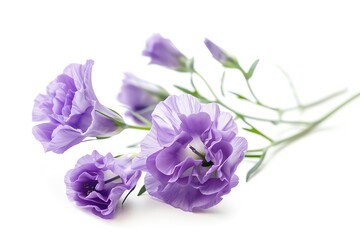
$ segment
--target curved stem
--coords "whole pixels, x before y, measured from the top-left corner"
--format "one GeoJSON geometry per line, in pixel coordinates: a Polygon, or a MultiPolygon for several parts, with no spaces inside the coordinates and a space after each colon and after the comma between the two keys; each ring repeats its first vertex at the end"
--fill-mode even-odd
{"type": "Polygon", "coordinates": [[[129,125],[127,123],[126,128],[132,129],[143,130],[149,131],[151,128],[152,127],[143,126],[129,125]]]}
{"type": "Polygon", "coordinates": [[[291,142],[296,140],[305,135],[315,128],[316,127],[334,114],[349,103],[355,99],[360,96],[360,93],[359,93],[357,94],[356,94],[347,100],[319,119],[310,125],[302,131],[296,134],[286,138],[274,142],[269,146],[275,146],[281,144],[285,142],[291,142]]]}
{"type": "Polygon", "coordinates": [[[251,84],[250,86],[249,80],[246,80],[246,83],[251,94],[252,95],[256,102],[257,103],[255,104],[262,105],[258,98],[256,96],[253,90],[252,89],[251,84]]]}
{"type": "Polygon", "coordinates": [[[320,124],[329,118],[345,106],[357,98],[360,97],[360,93],[358,93],[353,96],[323,116],[303,130],[295,134],[277,141],[275,141],[270,144],[266,147],[261,149],[250,150],[247,152],[256,152],[261,151],[263,152],[262,156],[258,162],[248,171],[247,176],[247,181],[251,176],[260,166],[261,165],[265,155],[268,150],[272,147],[282,144],[288,144],[301,138],[309,133],[320,124]]]}
{"type": "Polygon", "coordinates": [[[207,81],[199,72],[195,71],[193,72],[200,77],[207,87],[215,99],[216,101],[220,101],[216,94],[210,85],[207,81]]]}
{"type": "MultiPolygon", "coordinates": [[[[251,116],[240,113],[223,103],[217,96],[207,81],[201,74],[196,71],[194,71],[195,74],[199,76],[206,85],[209,90],[212,94],[215,99],[215,102],[232,112],[238,117],[242,120],[247,124],[248,123],[244,121],[244,118],[260,121],[270,122],[274,124],[282,123],[291,124],[303,124],[307,125],[311,123],[307,122],[298,121],[294,121],[280,120],[282,119],[277,120],[267,119],[256,117],[251,116]]],[[[262,105],[261,105],[261,106],[265,107],[262,105]]]]}
{"type": "Polygon", "coordinates": [[[252,116],[240,113],[228,106],[222,102],[218,100],[216,103],[217,103],[235,114],[236,116],[242,120],[244,120],[244,118],[260,121],[273,123],[274,124],[282,123],[287,124],[297,124],[302,125],[300,124],[307,125],[311,124],[310,122],[300,121],[291,121],[279,119],[279,120],[268,119],[257,117],[252,116]]]}
{"type": "Polygon", "coordinates": [[[308,104],[292,107],[281,110],[284,112],[300,109],[303,110],[316,106],[334,98],[346,92],[348,90],[344,89],[339,91],[338,91],[331,94],[320,99],[315,101],[308,104]]]}
{"type": "Polygon", "coordinates": [[[288,81],[290,87],[292,91],[294,97],[297,104],[297,107],[295,108],[300,108],[300,109],[304,106],[301,103],[299,96],[295,87],[292,80],[287,72],[279,65],[277,65],[277,66],[282,73],[288,81]]]}

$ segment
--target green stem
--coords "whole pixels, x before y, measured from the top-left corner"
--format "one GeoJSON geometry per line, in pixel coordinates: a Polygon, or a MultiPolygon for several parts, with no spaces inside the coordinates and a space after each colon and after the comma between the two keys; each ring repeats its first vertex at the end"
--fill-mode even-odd
{"type": "Polygon", "coordinates": [[[249,80],[246,80],[246,83],[249,90],[254,99],[255,99],[256,103],[256,104],[261,105],[262,105],[260,101],[256,96],[253,90],[252,89],[251,84],[250,86],[249,80]]]}
{"type": "Polygon", "coordinates": [[[216,94],[210,85],[202,75],[198,72],[194,70],[194,73],[199,77],[200,77],[207,87],[215,99],[216,101],[220,101],[216,94]]]}
{"type": "Polygon", "coordinates": [[[274,124],[282,123],[291,124],[309,124],[309,122],[295,121],[289,121],[278,119],[280,120],[275,120],[267,119],[256,117],[251,116],[240,113],[223,103],[217,96],[207,81],[201,74],[196,71],[193,72],[200,77],[207,87],[214,97],[215,98],[215,102],[219,104],[225,108],[232,112],[238,117],[246,123],[244,120],[244,118],[261,121],[270,122],[274,124]]]}
{"type": "Polygon", "coordinates": [[[129,195],[133,192],[136,187],[136,184],[127,194],[122,202],[122,204],[123,206],[125,202],[129,195]]]}
{"type": "Polygon", "coordinates": [[[360,93],[358,93],[356,94],[347,100],[319,119],[310,125],[302,131],[296,134],[291,136],[272,143],[271,146],[275,146],[281,144],[285,142],[291,142],[296,140],[310,132],[312,130],[320,124],[326,120],[333,115],[342,108],[355,99],[360,96],[360,93]]]}
{"type": "Polygon", "coordinates": [[[293,135],[271,143],[271,144],[266,147],[262,149],[251,150],[247,152],[255,152],[263,150],[263,154],[259,161],[248,171],[246,179],[248,180],[255,171],[259,168],[263,161],[265,155],[268,150],[272,147],[282,144],[288,144],[301,138],[309,133],[320,124],[329,118],[345,106],[357,98],[360,97],[360,93],[358,93],[353,96],[338,106],[310,125],[300,132],[297,133],[293,135]]]}
{"type": "Polygon", "coordinates": [[[315,101],[308,104],[298,106],[294,107],[287,108],[282,110],[284,112],[300,109],[303,110],[316,106],[334,98],[346,92],[348,90],[344,89],[339,91],[338,91],[331,94],[320,99],[315,101]]]}
{"type": "Polygon", "coordinates": [[[244,76],[246,81],[247,86],[251,94],[255,101],[256,102],[252,102],[255,104],[263,107],[277,112],[281,111],[280,109],[272,107],[262,103],[257,97],[254,92],[250,84],[250,79],[247,78],[247,75],[243,69],[238,65],[238,70],[240,70],[244,76]]]}
{"type": "Polygon", "coordinates": [[[263,155],[250,155],[246,154],[245,157],[248,158],[259,158],[263,155]]]}
{"type": "Polygon", "coordinates": [[[132,129],[143,130],[149,131],[151,128],[152,127],[142,126],[130,125],[126,124],[126,128],[132,129]]]}
{"type": "Polygon", "coordinates": [[[260,152],[264,151],[264,148],[261,148],[257,149],[253,149],[247,150],[248,153],[253,152],[260,152]]]}
{"type": "Polygon", "coordinates": [[[282,123],[289,124],[302,125],[307,125],[311,124],[310,122],[300,121],[291,121],[279,119],[279,120],[268,119],[247,115],[240,113],[228,106],[222,102],[218,100],[216,103],[217,103],[235,114],[239,119],[244,120],[244,118],[249,119],[260,121],[269,122],[275,124],[282,123]]]}
{"type": "Polygon", "coordinates": [[[300,109],[304,106],[301,103],[301,102],[295,87],[292,81],[292,80],[288,74],[281,66],[277,65],[277,66],[279,69],[283,74],[288,81],[289,85],[291,89],[297,104],[297,107],[295,108],[300,108],[300,109]]]}

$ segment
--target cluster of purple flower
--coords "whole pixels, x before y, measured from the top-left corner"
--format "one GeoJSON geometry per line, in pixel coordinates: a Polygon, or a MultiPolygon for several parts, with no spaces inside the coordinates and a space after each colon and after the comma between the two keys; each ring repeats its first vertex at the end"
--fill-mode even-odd
{"type": "MultiPolygon", "coordinates": [[[[104,218],[113,217],[121,197],[125,191],[134,189],[142,171],[146,172],[144,187],[150,195],[177,208],[187,211],[195,211],[212,207],[221,201],[223,196],[238,184],[238,178],[235,174],[235,170],[244,157],[247,147],[247,140],[237,136],[237,126],[231,114],[221,111],[218,105],[214,103],[202,104],[196,97],[186,94],[173,97],[161,86],[144,81],[127,72],[117,99],[129,109],[126,115],[130,116],[139,126],[128,125],[119,114],[101,104],[95,95],[91,81],[92,60],[88,60],[84,65],[72,64],[66,67],[63,73],[48,85],[46,95],[38,94],[33,110],[33,121],[42,121],[32,129],[34,136],[43,146],[45,151],[61,153],[88,138],[107,138],[119,133],[126,128],[139,128],[147,124],[151,125],[150,132],[141,143],[141,151],[137,156],[123,155],[117,158],[110,154],[103,156],[96,151],[79,159],[75,167],[66,174],[65,181],[69,199],[75,201],[78,206],[91,210],[95,214],[104,218]]],[[[150,57],[151,62],[180,72],[193,72],[191,61],[174,46],[171,41],[155,34],[149,40],[142,55],[150,57]]],[[[233,58],[208,40],[205,40],[206,45],[216,59],[225,65],[237,63],[233,58]]]]}

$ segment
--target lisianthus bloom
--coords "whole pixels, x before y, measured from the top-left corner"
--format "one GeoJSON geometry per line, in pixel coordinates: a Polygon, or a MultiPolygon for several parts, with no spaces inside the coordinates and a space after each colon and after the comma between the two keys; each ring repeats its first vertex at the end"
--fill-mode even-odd
{"type": "Polygon", "coordinates": [[[217,45],[211,41],[207,39],[205,39],[204,43],[214,58],[219,62],[225,67],[230,68],[238,68],[239,66],[239,64],[236,58],[228,53],[217,45]]]}
{"type": "Polygon", "coordinates": [[[125,77],[120,91],[118,96],[118,100],[125,105],[131,110],[127,112],[127,115],[132,117],[137,123],[141,123],[141,119],[136,115],[139,115],[149,121],[151,121],[151,114],[158,103],[163,100],[169,95],[167,91],[163,88],[158,85],[142,80],[133,75],[129,73],[124,73],[125,77]]]}
{"type": "Polygon", "coordinates": [[[140,171],[131,170],[131,162],[133,157],[130,155],[124,155],[118,158],[114,158],[110,153],[104,156],[100,155],[96,150],[90,155],[86,155],[79,159],[74,169],[70,170],[65,177],[65,183],[66,185],[68,198],[82,208],[90,210],[94,214],[106,219],[113,217],[116,211],[116,208],[122,195],[125,191],[133,188],[136,184],[141,175],[140,171]]]}
{"type": "Polygon", "coordinates": [[[71,64],[65,68],[64,72],[60,75],[47,86],[47,95],[40,94],[36,97],[32,115],[33,121],[46,121],[33,127],[33,133],[36,139],[42,143],[45,151],[52,151],[56,153],[62,153],[74,145],[78,144],[87,137],[109,137],[121,131],[122,127],[123,119],[112,111],[100,104],[93,90],[91,79],[91,72],[94,61],[88,60],[84,65],[76,64],[71,64]]]}
{"type": "Polygon", "coordinates": [[[247,141],[241,137],[237,137],[237,126],[230,114],[219,110],[219,105],[212,103],[203,105],[194,97],[190,95],[182,95],[180,96],[170,96],[164,101],[158,104],[153,113],[152,127],[150,132],[141,143],[141,151],[139,155],[133,162],[133,168],[146,171],[145,186],[148,193],[154,197],[177,208],[187,211],[194,211],[212,207],[221,201],[223,195],[229,193],[231,189],[238,184],[238,177],[234,174],[238,164],[243,160],[247,145],[247,141]]]}
{"type": "Polygon", "coordinates": [[[150,57],[150,63],[155,64],[181,72],[188,72],[192,70],[190,65],[188,66],[190,62],[188,58],[176,48],[172,42],[168,39],[164,38],[159,34],[155,34],[149,38],[147,42],[145,50],[143,52],[144,56],[150,57]]]}

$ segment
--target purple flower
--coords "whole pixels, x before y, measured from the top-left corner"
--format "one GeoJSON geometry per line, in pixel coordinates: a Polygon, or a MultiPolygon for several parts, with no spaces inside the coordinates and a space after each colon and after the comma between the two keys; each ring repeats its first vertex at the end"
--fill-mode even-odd
{"type": "Polygon", "coordinates": [[[230,114],[219,110],[219,105],[212,103],[203,105],[195,98],[190,95],[169,96],[165,101],[158,104],[153,113],[153,125],[150,132],[141,143],[141,151],[139,155],[133,162],[133,168],[147,171],[145,179],[146,190],[150,195],[185,211],[194,211],[208,208],[214,206],[222,200],[222,196],[230,192],[231,188],[238,184],[238,177],[234,174],[238,165],[242,160],[247,149],[247,141],[241,137],[237,137],[237,126],[230,114]]]}
{"type": "Polygon", "coordinates": [[[150,83],[140,79],[133,75],[129,73],[124,73],[125,77],[123,80],[123,84],[119,93],[118,98],[119,101],[127,106],[131,110],[126,114],[131,117],[138,123],[142,123],[141,119],[139,119],[139,115],[149,121],[151,121],[151,114],[158,103],[163,100],[169,95],[167,91],[163,88],[158,85],[150,83]]]}
{"type": "Polygon", "coordinates": [[[45,151],[52,151],[56,153],[62,153],[74,145],[78,144],[87,137],[108,137],[120,132],[122,129],[123,119],[112,111],[100,104],[94,92],[91,81],[91,72],[94,61],[88,60],[84,65],[76,64],[71,64],[65,68],[64,73],[59,76],[47,86],[47,95],[40,94],[36,97],[32,115],[33,121],[46,121],[33,127],[33,133],[36,139],[42,143],[45,151]]]}
{"type": "Polygon", "coordinates": [[[79,159],[74,169],[70,170],[65,177],[68,198],[82,208],[90,210],[94,214],[103,218],[108,219],[114,216],[120,198],[125,191],[133,188],[136,184],[141,175],[141,171],[135,171],[130,169],[132,158],[134,158],[126,154],[119,158],[114,158],[110,153],[105,156],[100,155],[96,150],[90,155],[86,155],[79,159]]]}
{"type": "Polygon", "coordinates": [[[225,67],[232,68],[238,68],[239,66],[237,59],[233,56],[228,53],[224,50],[211,41],[207,39],[205,39],[204,43],[214,58],[219,62],[225,67]]]}
{"type": "Polygon", "coordinates": [[[189,62],[188,58],[177,49],[169,39],[165,39],[159,34],[155,34],[149,38],[146,45],[146,49],[143,51],[143,55],[151,58],[150,64],[155,64],[181,72],[187,72],[192,71],[191,67],[189,66],[189,62]]]}

